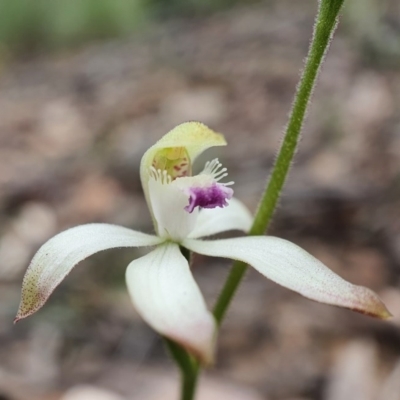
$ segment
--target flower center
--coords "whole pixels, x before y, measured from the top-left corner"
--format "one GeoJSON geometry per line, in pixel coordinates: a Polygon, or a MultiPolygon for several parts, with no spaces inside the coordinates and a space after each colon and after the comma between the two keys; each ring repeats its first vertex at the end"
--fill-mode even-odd
{"type": "Polygon", "coordinates": [[[182,208],[191,214],[196,207],[203,208],[209,208],[224,207],[228,205],[227,201],[233,196],[233,190],[229,187],[234,182],[222,183],[219,181],[228,175],[226,168],[223,168],[221,163],[216,159],[206,163],[203,171],[199,174],[195,176],[191,176],[191,164],[188,152],[185,147],[165,148],[157,152],[150,168],[150,176],[161,185],[170,185],[180,192],[187,196],[188,204],[182,208]]]}
{"type": "MultiPolygon", "coordinates": [[[[170,238],[178,242],[185,238],[194,228],[198,215],[199,209],[204,208],[209,208],[224,207],[228,205],[228,200],[233,196],[233,191],[229,186],[234,182],[222,183],[219,181],[227,175],[226,168],[222,168],[222,166],[217,159],[210,162],[206,163],[204,170],[199,174],[195,176],[175,176],[174,180],[169,173],[171,170],[178,171],[172,167],[180,164],[172,162],[171,153],[167,152],[164,158],[158,155],[154,164],[159,165],[162,163],[169,165],[170,169],[156,169],[153,165],[149,170],[149,174],[150,178],[148,182],[149,194],[152,209],[156,223],[156,229],[159,236],[170,238]]],[[[186,157],[184,153],[179,153],[175,160],[182,162],[182,159],[186,157]]],[[[188,167],[186,171],[191,170],[188,167]]]]}

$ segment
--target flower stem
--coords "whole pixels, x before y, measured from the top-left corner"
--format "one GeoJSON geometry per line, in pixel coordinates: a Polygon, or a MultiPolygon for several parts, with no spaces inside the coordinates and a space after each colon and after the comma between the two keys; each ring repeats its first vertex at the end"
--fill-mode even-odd
{"type": "Polygon", "coordinates": [[[180,346],[174,342],[169,339],[164,338],[165,343],[171,354],[173,358],[179,366],[181,373],[181,395],[180,400],[193,400],[195,394],[198,375],[199,369],[199,364],[180,346]]]}
{"type": "MultiPolygon", "coordinates": [[[[165,337],[163,338],[164,342],[169,351],[179,368],[181,373],[181,395],[180,400],[193,400],[195,396],[197,382],[200,369],[199,364],[185,349],[175,342],[165,337]]],[[[187,260],[190,265],[191,252],[185,248],[181,246],[180,249],[183,255],[187,260]]]]}
{"type": "MultiPolygon", "coordinates": [[[[262,235],[268,227],[275,209],[291,165],[299,140],[302,127],[311,95],[316,83],[318,74],[338,21],[338,15],[345,0],[320,0],[319,7],[315,22],[313,36],[299,85],[297,89],[284,137],[269,180],[258,207],[249,235],[262,235]]],[[[242,262],[235,262],[214,308],[214,315],[218,323],[221,323],[229,305],[247,269],[247,265],[242,262]]]]}

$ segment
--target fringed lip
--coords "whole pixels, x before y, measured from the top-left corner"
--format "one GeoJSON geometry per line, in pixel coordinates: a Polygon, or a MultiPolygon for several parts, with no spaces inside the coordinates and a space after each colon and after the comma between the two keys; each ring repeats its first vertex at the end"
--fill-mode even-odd
{"type": "Polygon", "coordinates": [[[189,204],[184,208],[187,212],[192,213],[195,207],[204,208],[210,209],[218,207],[224,207],[228,205],[227,200],[231,199],[233,195],[233,190],[230,188],[218,183],[214,182],[210,186],[204,187],[192,187],[188,189],[189,197],[189,204]]]}

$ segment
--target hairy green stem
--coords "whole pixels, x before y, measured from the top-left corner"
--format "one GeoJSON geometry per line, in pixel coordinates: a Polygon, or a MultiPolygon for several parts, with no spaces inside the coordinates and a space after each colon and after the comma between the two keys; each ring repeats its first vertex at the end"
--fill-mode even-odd
{"type": "MultiPolygon", "coordinates": [[[[181,395],[180,400],[193,400],[195,395],[197,382],[200,368],[199,369],[199,364],[184,348],[175,342],[165,337],[164,338],[164,342],[174,360],[180,369],[181,375],[181,395]]],[[[179,248],[190,265],[191,259],[191,252],[185,248],[181,247],[179,248]]]]}
{"type": "Polygon", "coordinates": [[[198,379],[199,365],[183,348],[176,343],[171,340],[164,337],[164,341],[173,358],[179,367],[181,374],[181,395],[180,400],[193,400],[195,395],[197,380],[198,379]]]}
{"type": "MultiPolygon", "coordinates": [[[[282,143],[267,185],[261,199],[249,235],[262,235],[268,227],[275,209],[291,165],[299,140],[302,127],[311,95],[316,83],[316,79],[337,24],[338,16],[344,0],[321,0],[315,22],[313,37],[292,108],[282,143]]],[[[229,305],[247,269],[247,265],[242,262],[235,262],[230,272],[214,308],[214,315],[218,323],[221,323],[229,305]]]]}
{"type": "MultiPolygon", "coordinates": [[[[298,143],[304,119],[311,95],[316,83],[316,79],[325,54],[329,47],[330,40],[337,24],[338,16],[344,0],[320,0],[319,7],[314,28],[314,32],[308,55],[292,108],[285,134],[269,180],[257,210],[252,228],[248,234],[253,235],[260,235],[264,233],[269,225],[291,165],[298,143]]],[[[174,342],[165,338],[165,342],[182,373],[181,400],[194,400],[198,376],[200,369],[198,362],[191,357],[183,348],[174,342]]],[[[241,262],[235,262],[214,308],[214,315],[218,324],[220,324],[247,268],[246,264],[241,262]]],[[[184,252],[185,257],[190,261],[190,252],[184,252]]]]}

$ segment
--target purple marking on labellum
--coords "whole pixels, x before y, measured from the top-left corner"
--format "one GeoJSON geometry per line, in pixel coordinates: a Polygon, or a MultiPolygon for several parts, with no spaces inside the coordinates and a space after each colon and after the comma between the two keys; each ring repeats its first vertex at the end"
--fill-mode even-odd
{"type": "Polygon", "coordinates": [[[227,200],[232,198],[233,194],[233,190],[230,188],[218,183],[214,183],[210,186],[206,187],[193,187],[188,190],[189,194],[189,205],[183,208],[190,213],[192,213],[195,207],[198,206],[202,208],[209,208],[224,207],[228,205],[227,200]]]}

